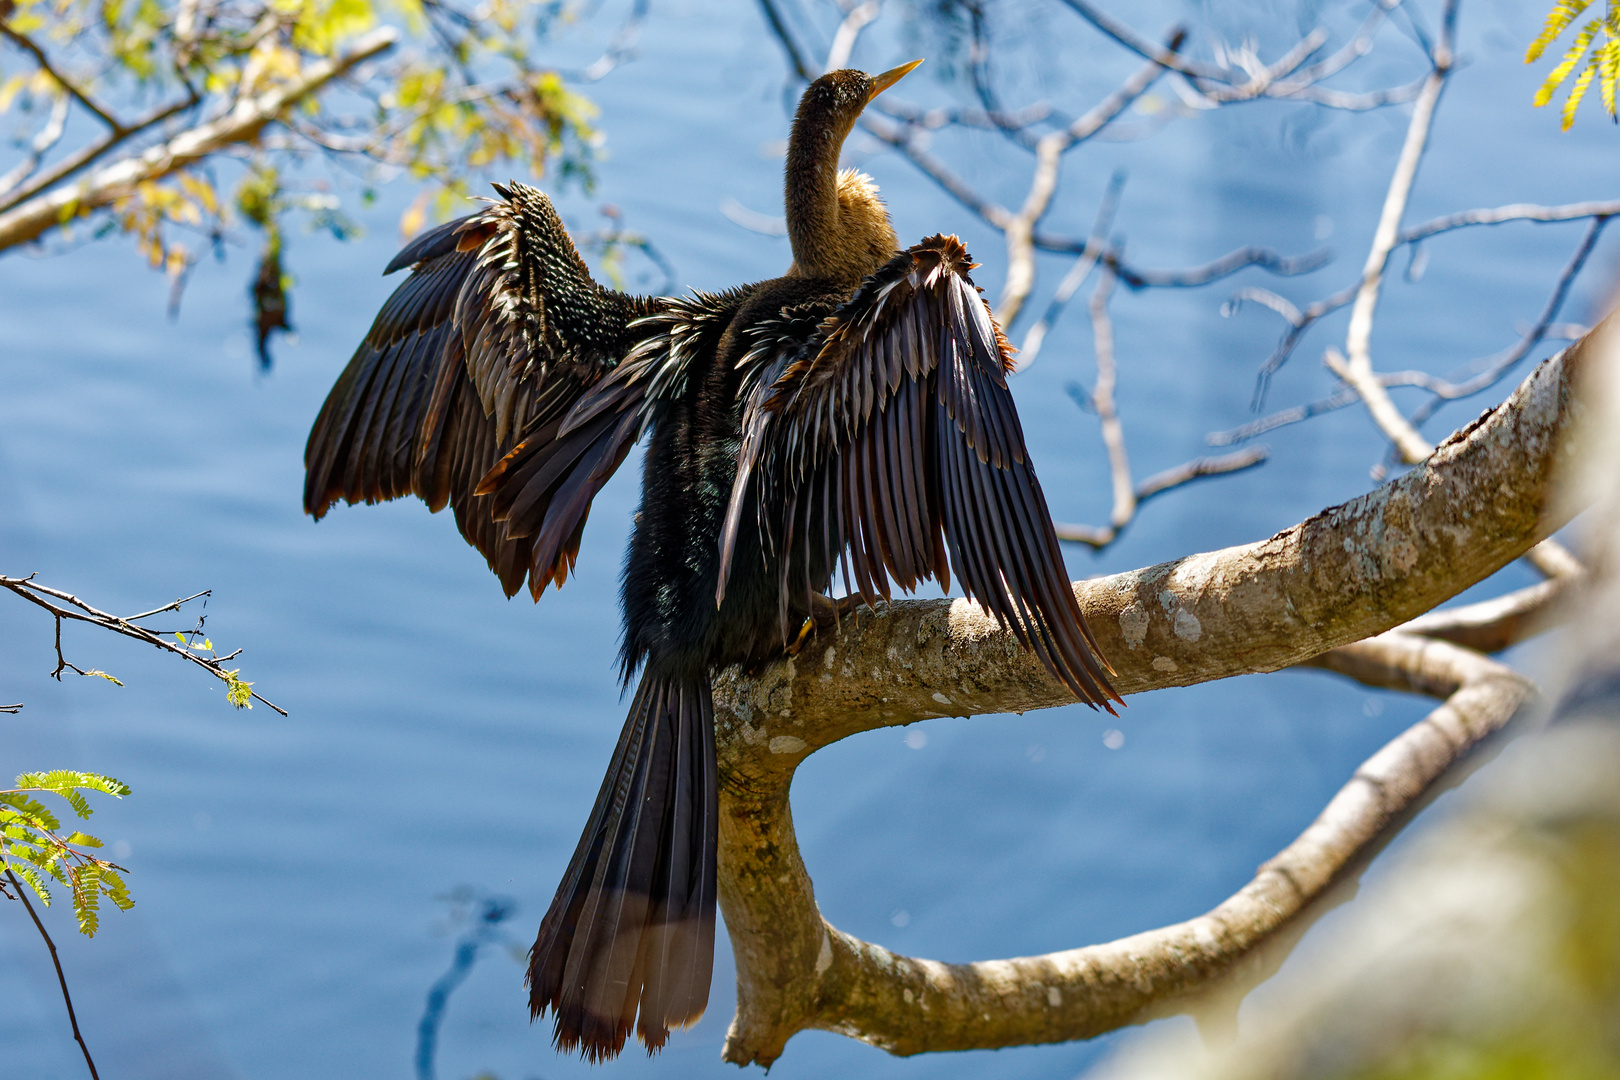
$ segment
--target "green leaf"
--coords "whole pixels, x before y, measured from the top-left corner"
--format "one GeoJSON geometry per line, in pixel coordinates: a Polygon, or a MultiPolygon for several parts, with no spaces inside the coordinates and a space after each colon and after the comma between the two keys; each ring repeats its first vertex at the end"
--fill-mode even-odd
{"type": "Polygon", "coordinates": [[[12,867],[15,873],[29,884],[43,904],[48,907],[52,903],[51,894],[44,882],[32,867],[24,865],[12,867]]]}
{"type": "Polygon", "coordinates": [[[240,669],[225,671],[227,686],[227,696],[230,703],[239,709],[243,708],[252,709],[252,683],[239,679],[238,674],[240,669]]]}
{"type": "Polygon", "coordinates": [[[1547,17],[1543,30],[1528,48],[1524,63],[1531,63],[1539,59],[1545,50],[1581,12],[1589,6],[1591,0],[1559,0],[1547,17]]]}

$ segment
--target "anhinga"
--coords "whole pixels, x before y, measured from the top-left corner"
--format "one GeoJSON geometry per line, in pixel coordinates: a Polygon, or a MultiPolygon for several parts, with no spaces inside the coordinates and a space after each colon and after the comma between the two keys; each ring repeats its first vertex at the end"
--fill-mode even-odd
{"type": "Polygon", "coordinates": [[[510,596],[527,577],[534,597],[572,570],[591,499],[647,431],[643,497],[623,570],[622,677],[642,677],[588,824],[537,936],[528,975],[532,1013],[555,1012],[555,1043],[598,1060],[619,1053],[632,1027],[650,1050],[701,1016],[710,989],[716,898],[717,789],[710,676],[725,665],[769,661],[834,608],[824,594],[841,559],[848,586],[867,601],[951,574],[1084,702],[1118,700],[1078,609],[1005,380],[1011,350],[967,274],[973,265],[955,237],[934,236],[902,253],[871,180],[836,167],[842,143],[866,104],[916,64],[878,75],[843,69],[816,79],[801,97],[786,163],[786,215],[794,262],[783,277],[714,294],[636,299],[595,284],[544,194],[513,183],[484,211],[423,233],[387,266],[414,271],[388,301],[327,399],[307,443],[305,508],[318,518],[338,499],[370,502],[415,493],[436,510],[450,502],[463,535],[484,554],[510,596]]]}

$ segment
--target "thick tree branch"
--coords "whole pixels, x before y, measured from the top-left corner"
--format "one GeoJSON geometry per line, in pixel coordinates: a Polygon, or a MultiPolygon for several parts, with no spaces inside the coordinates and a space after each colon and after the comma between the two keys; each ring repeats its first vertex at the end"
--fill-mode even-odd
{"type": "Polygon", "coordinates": [[[1375,683],[1449,697],[1445,705],[1374,757],[1313,825],[1241,892],[1204,917],[1115,943],[1032,958],[955,966],[900,957],[831,929],[820,916],[793,834],[787,794],[796,765],[814,750],[856,732],[933,717],[1049,707],[1073,701],[1002,629],[966,600],[884,604],[752,679],[733,668],[716,681],[717,736],[721,775],[721,901],[738,962],[739,1004],[725,1053],[728,1061],[771,1063],[794,1032],[812,1027],[842,1032],[900,1053],[1080,1038],[1146,1018],[1233,970],[1269,941],[1283,939],[1310,904],[1357,865],[1477,742],[1506,723],[1530,690],[1522,678],[1470,650],[1409,632],[1385,633],[1497,570],[1561,524],[1570,507],[1555,508],[1549,494],[1553,474],[1578,454],[1576,388],[1592,348],[1590,337],[1541,365],[1507,402],[1444,442],[1420,467],[1370,493],[1257,543],[1077,584],[1076,593],[1125,694],[1295,665],[1335,649],[1315,664],[1375,683]]]}
{"type": "MultiPolygon", "coordinates": [[[[1289,667],[1329,649],[1397,627],[1497,571],[1564,523],[1568,509],[1554,510],[1548,496],[1551,478],[1573,452],[1574,385],[1602,328],[1540,365],[1505,403],[1447,439],[1422,465],[1370,492],[1262,541],[1079,583],[1074,590],[1103,651],[1117,671],[1116,686],[1125,694],[1289,667]]],[[[785,777],[810,751],[856,732],[941,716],[1029,710],[1072,703],[1072,699],[1015,640],[968,600],[899,601],[847,620],[839,636],[821,635],[795,657],[748,680],[731,670],[717,681],[717,706],[745,727],[786,737],[793,752],[760,758],[785,777]]],[[[739,753],[750,744],[743,740],[727,744],[739,753]]]]}
{"type": "Polygon", "coordinates": [[[736,1064],[773,1063],[791,1035],[808,1027],[836,1031],[900,1054],[1065,1041],[1091,1036],[1187,1008],[1187,998],[1251,963],[1265,946],[1294,941],[1313,904],[1364,865],[1368,855],[1390,837],[1449,771],[1510,720],[1532,691],[1529,682],[1503,665],[1448,643],[1392,632],[1327,653],[1317,664],[1368,683],[1446,698],[1444,704],[1369,758],[1300,837],[1264,865],[1248,885],[1213,910],[1195,919],[1101,945],[1014,959],[955,964],[904,957],[840,932],[821,917],[791,831],[785,791],[766,793],[728,777],[722,827],[721,898],[738,962],[740,1000],[723,1056],[736,1064]]]}
{"type": "Polygon", "coordinates": [[[0,251],[30,241],[64,221],[112,203],[142,183],[161,178],[228,147],[253,140],[262,129],[294,105],[365,60],[393,46],[399,33],[385,26],[358,39],[341,54],[309,65],[293,80],[253,97],[245,97],[222,116],[187,130],[139,154],[110,164],[77,182],[40,193],[0,215],[0,251]]]}

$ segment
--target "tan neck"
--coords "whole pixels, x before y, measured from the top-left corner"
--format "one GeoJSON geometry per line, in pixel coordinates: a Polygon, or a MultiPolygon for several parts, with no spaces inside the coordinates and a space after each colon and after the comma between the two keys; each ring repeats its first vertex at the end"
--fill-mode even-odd
{"type": "Polygon", "coordinates": [[[786,224],[795,259],[789,275],[857,282],[875,270],[894,254],[897,244],[887,213],[871,180],[850,170],[839,174],[837,163],[843,141],[853,125],[854,116],[838,117],[810,94],[802,102],[790,137],[786,174],[786,224]]]}

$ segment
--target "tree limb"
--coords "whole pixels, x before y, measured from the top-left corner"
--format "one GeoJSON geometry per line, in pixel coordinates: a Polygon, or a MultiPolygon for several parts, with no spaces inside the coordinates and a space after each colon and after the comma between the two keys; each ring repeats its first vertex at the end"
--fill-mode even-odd
{"type": "Polygon", "coordinates": [[[1315,902],[1359,870],[1455,765],[1510,721],[1533,690],[1527,679],[1469,649],[1400,632],[1336,648],[1317,664],[1372,684],[1444,697],[1444,703],[1365,762],[1310,826],[1238,892],[1202,917],[1108,943],[1031,957],[954,964],[904,957],[841,932],[821,918],[793,837],[784,786],[771,794],[727,781],[722,826],[721,899],[738,962],[739,1002],[723,1055],[734,1063],[771,1065],[795,1032],[814,1027],[849,1035],[899,1055],[1074,1040],[1187,1009],[1187,998],[1257,960],[1265,945],[1292,943],[1315,902]],[[736,916],[769,914],[768,924],[736,916]]]}
{"type": "Polygon", "coordinates": [[[1124,694],[1291,666],[1336,649],[1320,666],[1383,684],[1449,697],[1448,702],[1369,761],[1312,827],[1233,898],[1200,919],[1106,945],[1031,958],[954,966],[900,957],[839,932],[822,920],[794,838],[787,794],[795,768],[810,752],[857,732],[940,716],[1028,710],[1073,701],[1008,634],[970,602],[943,600],[888,603],[752,678],[733,668],[716,679],[717,741],[721,778],[720,899],[738,963],[739,1002],[724,1056],[732,1062],[770,1064],[794,1032],[813,1027],[838,1031],[900,1053],[1080,1038],[1142,1019],[1220,977],[1275,939],[1382,839],[1450,767],[1509,719],[1530,690],[1523,678],[1468,649],[1408,632],[1384,633],[1494,572],[1559,526],[1571,510],[1550,500],[1551,477],[1577,454],[1578,387],[1593,335],[1539,366],[1506,403],[1448,439],[1420,466],[1379,489],[1257,543],[1076,584],[1077,597],[1124,694]]]}
{"type": "Polygon", "coordinates": [[[66,220],[110,204],[133,190],[139,184],[158,179],[230,146],[251,141],[265,127],[292,106],[363,61],[391,47],[398,40],[398,31],[385,27],[362,36],[340,55],[308,65],[296,78],[256,96],[244,98],[222,116],[182,132],[141,153],[110,164],[75,183],[43,192],[0,215],[0,251],[32,240],[66,220]]]}

